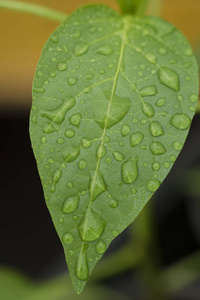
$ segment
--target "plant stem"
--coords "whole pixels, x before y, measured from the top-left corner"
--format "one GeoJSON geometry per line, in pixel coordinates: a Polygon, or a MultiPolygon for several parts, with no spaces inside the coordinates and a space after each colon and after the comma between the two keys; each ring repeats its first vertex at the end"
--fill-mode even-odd
{"type": "Polygon", "coordinates": [[[18,1],[16,1],[0,0],[0,8],[5,9],[31,14],[45,18],[55,21],[60,22],[64,21],[65,18],[67,18],[67,15],[61,12],[57,11],[41,6],[18,1]]]}
{"type": "Polygon", "coordinates": [[[148,6],[150,2],[150,0],[142,0],[140,5],[138,5],[137,11],[135,13],[136,16],[142,16],[146,13],[144,12],[146,11],[148,6]]]}

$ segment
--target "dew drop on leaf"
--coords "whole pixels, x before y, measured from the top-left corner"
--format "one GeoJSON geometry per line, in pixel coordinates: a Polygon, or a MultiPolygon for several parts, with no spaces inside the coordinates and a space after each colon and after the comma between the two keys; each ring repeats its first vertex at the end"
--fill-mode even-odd
{"type": "Polygon", "coordinates": [[[190,117],[189,119],[188,115],[184,114],[176,114],[172,116],[170,120],[170,124],[174,126],[175,128],[179,129],[184,130],[188,128],[190,126],[191,122],[190,117]]]}
{"type": "Polygon", "coordinates": [[[121,168],[122,178],[123,182],[128,184],[132,183],[137,179],[138,173],[138,165],[137,167],[138,157],[136,156],[128,160],[123,163],[121,168]]]}
{"type": "Polygon", "coordinates": [[[160,182],[158,180],[154,179],[150,180],[149,180],[146,185],[147,189],[151,192],[155,192],[159,187],[160,186],[160,182]]]}
{"type": "Polygon", "coordinates": [[[77,195],[73,196],[71,196],[67,198],[64,202],[62,207],[62,211],[64,214],[68,214],[73,212],[77,209],[79,202],[79,196],[77,195]]]}
{"type": "Polygon", "coordinates": [[[152,121],[150,124],[150,131],[153,137],[157,137],[162,135],[164,134],[163,129],[159,122],[157,121],[152,121]]]}
{"type": "Polygon", "coordinates": [[[157,141],[156,142],[152,142],[150,146],[150,151],[151,149],[152,154],[157,155],[161,155],[167,152],[167,151],[163,144],[157,141]]]}
{"type": "Polygon", "coordinates": [[[158,71],[158,77],[161,83],[168,87],[169,88],[177,92],[180,90],[180,84],[179,77],[176,72],[170,69],[165,67],[161,67],[158,71]]]}
{"type": "Polygon", "coordinates": [[[74,238],[72,234],[70,233],[65,233],[62,238],[62,239],[65,245],[66,244],[71,244],[72,243],[74,238]]]}
{"type": "Polygon", "coordinates": [[[99,240],[96,244],[95,248],[97,253],[102,254],[107,250],[107,247],[105,243],[102,239],[99,239],[99,240]]]}
{"type": "Polygon", "coordinates": [[[144,137],[143,133],[139,132],[136,132],[132,134],[131,133],[130,140],[131,147],[134,147],[141,143],[144,137]]]}

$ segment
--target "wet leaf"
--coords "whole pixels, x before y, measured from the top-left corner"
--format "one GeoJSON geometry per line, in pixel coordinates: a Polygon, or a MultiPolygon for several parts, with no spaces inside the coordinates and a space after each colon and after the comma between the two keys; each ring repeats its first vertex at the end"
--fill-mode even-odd
{"type": "Polygon", "coordinates": [[[68,265],[75,290],[80,294],[93,268],[113,239],[125,229],[136,217],[167,175],[176,159],[185,141],[195,109],[198,98],[198,84],[197,65],[188,42],[178,30],[168,23],[158,18],[122,16],[105,6],[93,5],[78,9],[54,32],[45,45],[35,75],[33,87],[33,104],[30,119],[30,134],[44,191],[46,202],[64,249],[68,265]]]}

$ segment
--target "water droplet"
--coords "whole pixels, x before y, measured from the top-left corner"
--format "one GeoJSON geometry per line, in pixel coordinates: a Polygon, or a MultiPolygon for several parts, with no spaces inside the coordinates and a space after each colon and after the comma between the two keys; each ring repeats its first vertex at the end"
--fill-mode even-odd
{"type": "Polygon", "coordinates": [[[59,219],[59,223],[62,224],[63,224],[64,220],[62,217],[60,218],[59,219]]]}
{"type": "Polygon", "coordinates": [[[77,43],[74,47],[74,55],[76,56],[80,56],[84,54],[88,51],[89,47],[89,46],[88,44],[84,42],[79,42],[81,43],[77,43]]]}
{"type": "Polygon", "coordinates": [[[138,157],[135,155],[136,156],[128,160],[123,163],[121,169],[122,179],[124,183],[129,183],[127,184],[133,183],[136,179],[138,175],[138,168],[137,164],[138,160],[138,157]]]}
{"type": "Polygon", "coordinates": [[[166,50],[165,48],[161,48],[160,47],[159,52],[161,55],[165,55],[167,51],[166,50]]]}
{"type": "Polygon", "coordinates": [[[138,123],[138,119],[137,118],[133,118],[132,121],[135,125],[136,124],[138,123]]]}
{"type": "Polygon", "coordinates": [[[72,182],[68,182],[67,186],[69,187],[67,188],[71,188],[69,189],[73,188],[74,184],[72,182]]]}
{"type": "Polygon", "coordinates": [[[102,144],[98,147],[97,152],[97,158],[101,158],[105,156],[106,152],[106,147],[102,144]]]}
{"type": "Polygon", "coordinates": [[[51,192],[55,192],[55,187],[58,182],[60,179],[62,175],[62,171],[63,170],[59,169],[55,171],[53,175],[53,185],[51,189],[51,192]]]}
{"type": "Polygon", "coordinates": [[[137,190],[134,188],[132,188],[131,191],[134,195],[135,194],[137,193],[137,190]]]}
{"type": "Polygon", "coordinates": [[[67,129],[65,132],[65,136],[69,138],[71,138],[75,135],[75,131],[72,129],[67,129]]]}
{"type": "Polygon", "coordinates": [[[175,128],[183,130],[188,128],[190,126],[191,122],[190,117],[189,119],[188,115],[184,114],[176,114],[172,116],[170,120],[170,124],[174,126],[175,128]]]}
{"type": "Polygon", "coordinates": [[[152,105],[146,102],[144,103],[142,103],[142,108],[143,112],[147,117],[151,118],[153,117],[155,113],[152,105]]]}
{"type": "Polygon", "coordinates": [[[107,247],[105,243],[101,238],[96,244],[96,247],[95,248],[97,253],[102,254],[107,250],[107,247]]]}
{"type": "Polygon", "coordinates": [[[54,162],[54,161],[53,157],[50,157],[50,159],[49,157],[47,161],[51,164],[55,163],[54,162]]]}
{"type": "Polygon", "coordinates": [[[163,164],[165,168],[169,168],[170,166],[170,162],[166,162],[168,161],[164,162],[164,164],[163,164]]]}
{"type": "Polygon", "coordinates": [[[167,152],[166,147],[165,149],[164,145],[159,142],[155,141],[157,142],[152,142],[150,148],[151,152],[156,155],[161,155],[167,152]]]}
{"type": "Polygon", "coordinates": [[[198,101],[198,95],[197,95],[193,93],[194,94],[191,94],[190,98],[190,102],[192,102],[193,103],[198,101]]]}
{"type": "Polygon", "coordinates": [[[130,140],[131,147],[133,147],[141,143],[144,137],[144,136],[141,132],[137,132],[132,134],[131,133],[130,140]]]}
{"type": "Polygon", "coordinates": [[[91,147],[92,143],[90,139],[88,138],[83,138],[82,140],[82,144],[83,148],[87,148],[91,147]]]}
{"type": "Polygon", "coordinates": [[[159,187],[160,186],[160,182],[158,180],[154,179],[150,180],[149,180],[146,185],[147,189],[151,192],[155,192],[159,187]]]}
{"type": "Polygon", "coordinates": [[[64,142],[64,138],[61,138],[61,137],[57,139],[57,143],[59,144],[63,144],[64,142]]]}
{"type": "Polygon", "coordinates": [[[79,196],[77,195],[73,196],[71,196],[67,198],[64,202],[62,207],[62,211],[64,214],[68,214],[73,212],[77,209],[79,202],[79,196]]]}
{"type": "Polygon", "coordinates": [[[71,257],[74,253],[74,251],[73,250],[69,250],[69,254],[71,257]]]}
{"type": "Polygon", "coordinates": [[[73,115],[70,117],[70,120],[71,124],[78,127],[81,121],[82,116],[81,115],[80,113],[77,113],[73,115]]]}
{"type": "Polygon", "coordinates": [[[79,169],[81,170],[85,169],[87,165],[87,161],[83,159],[81,159],[78,164],[79,169]]]}
{"type": "Polygon", "coordinates": [[[186,49],[185,51],[185,55],[188,56],[192,56],[193,52],[192,53],[192,49],[188,48],[190,49],[186,49]]]}
{"type": "Polygon", "coordinates": [[[90,196],[92,201],[93,201],[102,193],[107,189],[107,185],[106,184],[102,172],[98,170],[99,171],[94,171],[91,173],[90,186],[89,191],[90,189],[90,196]]]}
{"type": "Polygon", "coordinates": [[[115,151],[112,153],[115,160],[121,162],[124,158],[124,156],[121,152],[115,151]]]}
{"type": "Polygon", "coordinates": [[[161,67],[158,71],[158,77],[161,83],[164,85],[177,92],[180,90],[180,84],[179,77],[176,72],[172,70],[165,67],[161,67]]]}
{"type": "Polygon", "coordinates": [[[67,80],[69,85],[72,86],[75,84],[76,84],[77,80],[77,78],[71,77],[70,76],[67,80]]]}
{"type": "Polygon", "coordinates": [[[93,210],[92,208],[88,208],[81,221],[78,229],[81,237],[83,241],[93,241],[99,238],[102,234],[106,225],[106,222],[102,219],[100,215],[93,210]]]}
{"type": "Polygon", "coordinates": [[[170,159],[173,163],[174,161],[175,163],[176,157],[175,155],[171,155],[170,158],[170,159]]]}
{"type": "Polygon", "coordinates": [[[56,72],[50,71],[49,76],[51,77],[49,78],[54,78],[56,76],[56,72]]]}
{"type": "Polygon", "coordinates": [[[154,171],[158,171],[160,168],[160,163],[156,161],[152,164],[152,167],[154,171]]]}
{"type": "Polygon", "coordinates": [[[112,199],[109,201],[109,206],[112,208],[116,208],[118,206],[118,202],[116,200],[112,199]]]}
{"type": "Polygon", "coordinates": [[[81,31],[77,30],[73,33],[69,35],[71,36],[69,37],[75,38],[79,38],[81,35],[82,34],[81,31]]]}
{"type": "Polygon", "coordinates": [[[114,68],[112,67],[115,65],[111,64],[108,64],[108,69],[114,68]]]}
{"type": "Polygon", "coordinates": [[[86,79],[91,80],[93,79],[94,75],[95,74],[89,73],[87,75],[86,73],[86,77],[85,75],[86,79]]]}
{"type": "Polygon", "coordinates": [[[104,141],[105,143],[109,143],[110,139],[110,137],[109,136],[105,136],[104,141]]]}
{"type": "Polygon", "coordinates": [[[62,239],[65,245],[66,244],[71,244],[73,241],[73,235],[70,233],[65,233],[62,238],[62,239]]]}
{"type": "Polygon", "coordinates": [[[128,136],[129,131],[130,133],[130,129],[129,125],[125,124],[123,124],[121,128],[121,133],[124,138],[127,134],[128,136]]]}
{"type": "Polygon", "coordinates": [[[50,40],[54,43],[58,43],[58,37],[56,36],[51,36],[50,40]]]}
{"type": "Polygon", "coordinates": [[[178,99],[181,103],[183,100],[183,96],[182,95],[178,95],[178,99]]]}
{"type": "Polygon", "coordinates": [[[147,56],[146,57],[148,61],[154,64],[156,64],[157,60],[155,55],[153,53],[149,53],[145,55],[147,56]]]}
{"type": "Polygon", "coordinates": [[[112,162],[112,158],[108,157],[107,157],[105,161],[106,161],[106,163],[110,164],[112,162]]]}
{"type": "Polygon", "coordinates": [[[156,106],[160,107],[164,106],[166,99],[162,97],[163,98],[159,98],[156,103],[156,106]]]}
{"type": "Polygon", "coordinates": [[[67,68],[67,64],[65,63],[59,62],[61,63],[58,63],[57,67],[59,71],[65,71],[67,68]]]}
{"type": "Polygon", "coordinates": [[[152,136],[156,137],[160,136],[164,134],[163,129],[159,122],[157,121],[153,121],[152,123],[151,121],[150,127],[150,131],[152,135],[152,136]]]}
{"type": "Polygon", "coordinates": [[[182,149],[183,145],[180,141],[175,141],[173,144],[173,148],[178,151],[180,151],[182,149]]]}
{"type": "Polygon", "coordinates": [[[197,109],[196,108],[195,106],[189,106],[189,110],[193,112],[197,109]]]}
{"type": "Polygon", "coordinates": [[[115,230],[112,231],[112,236],[115,237],[119,234],[119,232],[115,230]]]}
{"type": "Polygon", "coordinates": [[[103,45],[105,46],[101,46],[97,51],[98,54],[108,55],[112,53],[113,51],[110,45],[103,45]]]}
{"type": "Polygon", "coordinates": [[[147,96],[152,96],[156,94],[157,92],[156,86],[154,85],[149,85],[151,86],[147,86],[143,88],[140,90],[140,94],[142,97],[147,96]]]}
{"type": "Polygon", "coordinates": [[[43,144],[46,143],[47,139],[46,136],[43,136],[43,138],[42,136],[40,140],[43,144]]]}
{"type": "Polygon", "coordinates": [[[42,87],[34,87],[33,90],[33,92],[38,93],[45,93],[45,89],[42,87]]]}
{"type": "Polygon", "coordinates": [[[87,280],[89,276],[89,272],[88,265],[87,256],[84,250],[82,253],[81,251],[76,262],[76,274],[77,278],[83,281],[87,281],[87,280]]]}
{"type": "Polygon", "coordinates": [[[67,150],[64,150],[62,154],[63,154],[63,157],[65,161],[70,163],[74,161],[80,154],[80,148],[78,147],[73,146],[69,146],[65,149],[67,150]]]}

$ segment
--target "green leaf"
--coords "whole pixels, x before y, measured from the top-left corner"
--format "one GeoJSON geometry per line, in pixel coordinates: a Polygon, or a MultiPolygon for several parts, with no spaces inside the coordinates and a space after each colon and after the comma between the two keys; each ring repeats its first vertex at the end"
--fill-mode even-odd
{"type": "Polygon", "coordinates": [[[185,141],[195,109],[198,98],[198,84],[197,65],[188,42],[180,32],[173,26],[159,18],[122,16],[105,6],[99,5],[92,5],[78,9],[55,31],[45,45],[37,68],[33,86],[33,103],[30,120],[30,134],[44,190],[46,202],[64,249],[74,287],[80,293],[93,269],[113,239],[123,231],[136,217],[165,178],[176,159],[185,141]]]}

